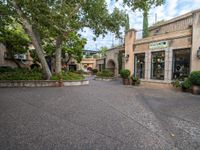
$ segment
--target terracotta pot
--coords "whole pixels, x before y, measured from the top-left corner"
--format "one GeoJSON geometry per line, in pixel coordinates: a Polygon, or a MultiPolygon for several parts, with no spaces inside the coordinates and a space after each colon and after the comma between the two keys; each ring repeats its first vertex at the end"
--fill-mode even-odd
{"type": "Polygon", "coordinates": [[[64,86],[63,81],[64,80],[59,80],[58,85],[59,87],[63,87],[64,86]]]}
{"type": "Polygon", "coordinates": [[[186,89],[182,88],[182,92],[192,93],[192,90],[190,89],[186,89]]]}
{"type": "Polygon", "coordinates": [[[123,78],[123,84],[126,85],[130,85],[130,83],[128,78],[123,78]]]}
{"type": "Polygon", "coordinates": [[[200,94],[200,86],[194,85],[192,87],[192,93],[195,94],[200,94]]]}

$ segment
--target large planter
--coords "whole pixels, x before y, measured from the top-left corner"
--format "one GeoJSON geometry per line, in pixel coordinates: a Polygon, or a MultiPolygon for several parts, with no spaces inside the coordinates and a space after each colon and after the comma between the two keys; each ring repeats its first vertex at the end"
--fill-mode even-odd
{"type": "Polygon", "coordinates": [[[195,94],[200,94],[200,86],[194,85],[192,87],[192,93],[195,94]]]}
{"type": "Polygon", "coordinates": [[[192,93],[192,89],[190,88],[191,89],[182,88],[182,92],[191,93],[192,93]]]}
{"type": "Polygon", "coordinates": [[[128,78],[123,78],[122,80],[124,85],[130,85],[130,82],[128,78]]]}

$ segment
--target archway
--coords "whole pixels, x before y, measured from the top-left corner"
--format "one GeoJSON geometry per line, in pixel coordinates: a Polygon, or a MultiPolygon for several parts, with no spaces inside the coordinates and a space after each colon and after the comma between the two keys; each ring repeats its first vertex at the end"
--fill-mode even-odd
{"type": "Polygon", "coordinates": [[[106,69],[112,72],[114,76],[116,75],[115,72],[116,67],[115,62],[111,59],[109,60],[108,60],[107,64],[106,69]]]}

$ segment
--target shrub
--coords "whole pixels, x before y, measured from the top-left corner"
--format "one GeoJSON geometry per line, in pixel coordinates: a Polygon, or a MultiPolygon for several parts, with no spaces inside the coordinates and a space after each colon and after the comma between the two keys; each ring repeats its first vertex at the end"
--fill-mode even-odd
{"type": "Polygon", "coordinates": [[[181,82],[177,79],[171,82],[171,83],[174,87],[179,88],[177,87],[181,87],[181,82]]]}
{"type": "Polygon", "coordinates": [[[80,75],[87,74],[89,73],[87,72],[85,72],[85,71],[81,69],[81,70],[76,71],[77,74],[82,74],[80,75]]]}
{"type": "Polygon", "coordinates": [[[21,68],[16,68],[14,69],[9,69],[6,71],[5,69],[5,71],[0,73],[0,80],[42,80],[43,78],[42,72],[39,70],[31,70],[23,68],[19,69],[21,68]]]}
{"type": "Polygon", "coordinates": [[[125,78],[129,78],[130,74],[130,71],[127,69],[122,69],[120,72],[121,77],[125,79],[125,78]]]}
{"type": "Polygon", "coordinates": [[[189,79],[190,78],[185,78],[185,79],[181,84],[182,89],[190,89],[191,85],[192,85],[189,79]]]}
{"type": "Polygon", "coordinates": [[[137,77],[132,76],[131,78],[132,82],[132,85],[140,85],[140,79],[137,77]]]}
{"type": "Polygon", "coordinates": [[[193,85],[197,85],[200,86],[200,71],[194,71],[190,74],[189,79],[193,85]]]}
{"type": "Polygon", "coordinates": [[[82,80],[85,78],[83,76],[77,73],[73,72],[66,72],[68,73],[62,72],[61,74],[57,75],[52,75],[51,80],[68,80],[66,81],[73,80],[82,80]]]}
{"type": "Polygon", "coordinates": [[[93,69],[92,71],[95,75],[98,71],[97,69],[93,69]]]}
{"type": "Polygon", "coordinates": [[[14,69],[8,66],[1,66],[0,69],[0,73],[8,72],[12,72],[14,69]]]}
{"type": "Polygon", "coordinates": [[[97,76],[100,77],[113,77],[113,73],[111,71],[107,70],[103,70],[103,71],[97,73],[97,76]]]}

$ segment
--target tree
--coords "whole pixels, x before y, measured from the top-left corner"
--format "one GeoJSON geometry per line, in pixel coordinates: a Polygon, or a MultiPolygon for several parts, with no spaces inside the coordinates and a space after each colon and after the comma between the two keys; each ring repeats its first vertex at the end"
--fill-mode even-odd
{"type": "Polygon", "coordinates": [[[61,58],[62,46],[67,40],[70,32],[76,32],[86,27],[91,28],[94,32],[97,37],[101,34],[105,35],[109,31],[116,33],[116,35],[120,35],[119,31],[120,27],[125,25],[125,14],[117,9],[115,9],[113,13],[110,14],[107,9],[107,6],[105,0],[68,0],[48,0],[44,1],[38,0],[31,1],[11,0],[5,0],[0,4],[6,7],[13,12],[13,16],[18,22],[22,24],[26,32],[29,36],[36,50],[36,52],[41,63],[46,78],[50,78],[51,74],[44,56],[44,48],[42,47],[42,43],[44,39],[49,37],[52,38],[55,44],[56,66],[56,73],[59,73],[61,70],[61,58]]]}
{"type": "Polygon", "coordinates": [[[41,45],[41,41],[39,33],[37,31],[37,21],[41,23],[44,16],[43,15],[47,14],[47,16],[50,12],[45,9],[47,5],[47,4],[40,2],[41,3],[34,1],[26,1],[10,0],[12,1],[7,1],[7,4],[12,4],[13,7],[18,15],[16,19],[22,24],[26,32],[29,36],[34,46],[38,57],[42,66],[44,75],[46,79],[50,79],[50,78],[52,75],[45,59],[44,52],[43,54],[43,49],[41,45]],[[40,13],[43,13],[42,17],[38,18],[38,16],[37,11],[40,9],[44,11],[45,12],[40,11],[40,13]],[[33,6],[36,5],[36,7],[33,6]]]}
{"type": "Polygon", "coordinates": [[[81,0],[76,1],[72,0],[64,0],[59,3],[58,2],[58,7],[55,7],[55,12],[59,12],[60,17],[56,17],[57,21],[55,23],[59,30],[55,31],[57,32],[56,41],[56,73],[59,73],[61,70],[61,60],[60,62],[61,56],[61,46],[69,36],[70,32],[77,32],[77,31],[82,29],[85,27],[87,27],[93,30],[96,36],[103,35],[107,34],[108,31],[114,32],[118,37],[120,34],[120,26],[125,26],[126,19],[125,14],[117,9],[114,9],[113,13],[109,14],[105,0],[87,0],[89,1],[81,0]]]}
{"type": "Polygon", "coordinates": [[[126,18],[127,18],[125,28],[125,32],[127,32],[130,28],[129,19],[129,15],[127,13],[126,18]]]}
{"type": "Polygon", "coordinates": [[[8,54],[9,57],[15,62],[17,66],[21,68],[21,67],[19,63],[15,58],[15,54],[22,54],[27,52],[30,41],[28,37],[24,32],[20,24],[14,23],[14,24],[7,26],[5,26],[3,30],[2,28],[0,31],[0,42],[4,44],[6,47],[8,54]]]}
{"type": "Polygon", "coordinates": [[[124,4],[126,4],[130,7],[131,7],[134,12],[137,9],[141,11],[143,11],[143,38],[147,37],[149,33],[148,32],[148,14],[149,10],[153,7],[159,6],[163,4],[165,0],[123,0],[124,2],[124,4]]]}
{"type": "Polygon", "coordinates": [[[105,56],[107,51],[108,51],[108,48],[106,47],[101,47],[100,50],[99,50],[101,55],[104,56],[105,56]]]}
{"type": "Polygon", "coordinates": [[[73,58],[79,63],[81,62],[83,55],[83,50],[86,43],[86,39],[85,38],[81,38],[80,35],[74,32],[72,32],[68,35],[69,37],[69,38],[66,43],[63,44],[62,48],[62,52],[64,56],[67,54],[68,58],[66,62],[65,61],[66,65],[70,60],[72,58],[73,58]]]}

